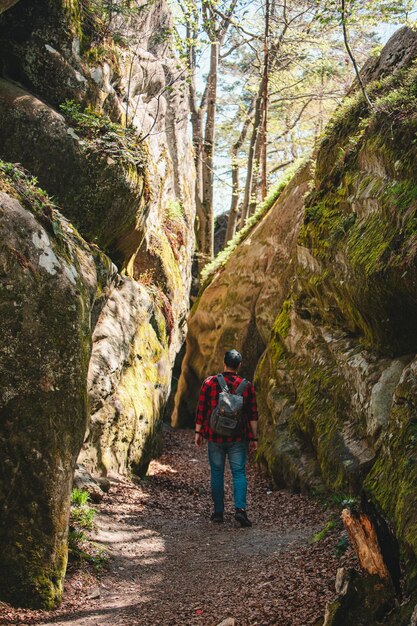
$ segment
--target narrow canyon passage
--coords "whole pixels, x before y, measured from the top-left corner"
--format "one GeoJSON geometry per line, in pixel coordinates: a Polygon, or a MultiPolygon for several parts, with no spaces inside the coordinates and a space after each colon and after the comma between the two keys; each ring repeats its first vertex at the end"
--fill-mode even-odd
{"type": "Polygon", "coordinates": [[[211,507],[206,446],[199,450],[194,449],[191,432],[169,430],[165,431],[165,448],[162,456],[151,464],[148,478],[138,484],[114,481],[110,492],[98,507],[96,540],[109,551],[109,568],[96,579],[85,573],[69,570],[62,607],[55,613],[16,611],[7,623],[18,624],[97,626],[175,626],[195,625],[215,626],[227,617],[235,618],[237,626],[310,626],[324,611],[326,601],[332,599],[335,571],[350,556],[336,557],[336,549],[342,530],[334,530],[319,542],[311,543],[312,536],[323,528],[332,515],[332,511],[322,509],[313,499],[283,491],[274,491],[252,462],[249,468],[249,511],[254,523],[251,529],[236,528],[234,524],[229,471],[228,473],[225,524],[213,526],[208,519],[211,507]]]}

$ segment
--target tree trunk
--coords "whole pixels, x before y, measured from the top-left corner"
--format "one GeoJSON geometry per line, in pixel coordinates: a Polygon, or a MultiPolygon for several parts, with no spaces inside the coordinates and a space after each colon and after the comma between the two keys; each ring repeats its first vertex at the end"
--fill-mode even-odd
{"type": "MultiPolygon", "coordinates": [[[[205,94],[199,107],[197,102],[196,83],[195,68],[196,70],[196,59],[195,42],[197,38],[197,30],[195,26],[187,22],[186,35],[187,39],[190,43],[188,47],[188,66],[190,71],[189,80],[189,103],[191,114],[192,140],[194,151],[194,160],[196,172],[195,190],[196,210],[197,221],[196,222],[196,236],[199,249],[202,244],[202,235],[206,230],[206,219],[202,203],[203,195],[203,110],[205,102],[205,94]]],[[[196,21],[196,8],[194,4],[192,8],[194,18],[196,21]]],[[[197,251],[197,258],[200,252],[197,251]]],[[[200,261],[198,265],[200,269],[200,261]]]]}
{"type": "Polygon", "coordinates": [[[257,134],[254,153],[254,160],[252,182],[250,193],[250,197],[248,211],[249,218],[255,211],[258,201],[259,180],[260,166],[260,161],[262,145],[262,129],[260,128],[257,134]]]}
{"type": "Polygon", "coordinates": [[[247,113],[247,115],[238,139],[232,147],[231,156],[232,154],[232,187],[233,187],[231,203],[228,219],[225,243],[232,239],[235,233],[239,209],[239,198],[240,194],[239,181],[239,169],[238,154],[246,138],[248,128],[251,122],[251,114],[253,107],[253,102],[252,102],[247,113]]]}
{"type": "Polygon", "coordinates": [[[366,515],[362,513],[357,513],[345,508],[342,512],[341,517],[355,550],[361,570],[368,574],[373,575],[377,575],[382,579],[390,579],[390,575],[383,558],[374,526],[370,518],[366,515]]]}
{"type": "Polygon", "coordinates": [[[263,81],[262,108],[262,120],[261,143],[261,196],[262,200],[266,198],[267,192],[267,126],[268,104],[269,70],[269,28],[270,6],[269,0],[266,0],[265,11],[265,23],[264,46],[264,58],[263,81]]]}
{"type": "Polygon", "coordinates": [[[344,44],[349,57],[353,65],[356,76],[359,83],[360,88],[365,99],[371,110],[373,110],[374,106],[370,99],[360,73],[357,63],[350,46],[349,41],[347,30],[347,22],[346,13],[345,0],[341,0],[341,16],[344,44]]]}
{"type": "Polygon", "coordinates": [[[219,51],[219,46],[218,42],[211,42],[210,67],[207,86],[207,97],[206,120],[203,150],[202,177],[202,221],[200,222],[199,237],[200,270],[213,258],[214,250],[214,221],[213,198],[213,161],[215,134],[215,123],[217,92],[217,82],[219,51]]]}
{"type": "Polygon", "coordinates": [[[255,161],[255,154],[258,135],[261,122],[262,108],[263,81],[261,79],[255,105],[255,111],[253,128],[250,143],[248,157],[248,162],[244,197],[240,222],[240,228],[244,226],[245,222],[249,215],[249,210],[250,198],[253,186],[253,181],[255,161]]]}

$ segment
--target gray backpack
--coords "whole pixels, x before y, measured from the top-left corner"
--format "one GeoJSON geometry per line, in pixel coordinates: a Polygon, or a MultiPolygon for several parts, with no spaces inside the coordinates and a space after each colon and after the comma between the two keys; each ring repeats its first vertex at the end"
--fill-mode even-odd
{"type": "Polygon", "coordinates": [[[240,434],[243,429],[243,393],[246,387],[250,383],[244,378],[237,388],[235,393],[231,392],[222,374],[218,374],[217,379],[222,390],[219,395],[218,402],[210,417],[210,428],[217,434],[225,436],[235,436],[240,434]]]}

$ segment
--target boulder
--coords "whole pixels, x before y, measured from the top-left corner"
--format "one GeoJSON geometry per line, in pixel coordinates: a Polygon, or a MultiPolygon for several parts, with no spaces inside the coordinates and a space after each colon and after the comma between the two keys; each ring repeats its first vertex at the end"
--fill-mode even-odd
{"type": "Polygon", "coordinates": [[[111,157],[98,141],[87,141],[77,134],[59,113],[36,97],[7,81],[0,80],[0,114],[2,121],[0,125],[0,156],[6,160],[20,163],[39,179],[39,184],[55,197],[65,214],[87,240],[93,241],[102,249],[108,252],[120,265],[127,264],[138,248],[144,237],[144,226],[149,208],[145,190],[145,163],[134,171],[129,164],[111,157]]]}
{"type": "Polygon", "coordinates": [[[99,503],[103,498],[105,492],[109,490],[103,489],[100,483],[81,465],[77,463],[75,470],[73,481],[73,488],[88,492],[90,500],[95,503],[99,503]]]}
{"type": "Polygon", "coordinates": [[[159,453],[161,443],[159,419],[168,395],[171,372],[165,319],[161,309],[143,286],[129,278],[120,278],[120,282],[112,292],[101,314],[93,334],[93,347],[89,370],[88,382],[91,417],[79,461],[89,469],[105,474],[112,472],[123,474],[133,469],[138,474],[145,473],[150,460],[159,453]]]}
{"type": "Polygon", "coordinates": [[[384,617],[395,605],[393,593],[387,594],[386,586],[382,583],[380,578],[375,575],[361,575],[356,572],[352,571],[344,589],[344,593],[339,595],[337,599],[326,607],[325,617],[321,624],[323,626],[364,626],[368,626],[371,624],[381,624],[384,617]]]}
{"type": "Polygon", "coordinates": [[[67,532],[72,480],[76,459],[82,444],[88,417],[87,392],[87,371],[91,348],[90,313],[97,286],[96,270],[93,258],[87,246],[67,221],[51,208],[34,213],[26,207],[27,197],[17,199],[15,190],[2,179],[0,196],[0,293],[2,328],[0,358],[0,454],[1,458],[0,505],[2,512],[0,523],[0,597],[23,605],[53,608],[60,600],[67,559],[67,532]]]}

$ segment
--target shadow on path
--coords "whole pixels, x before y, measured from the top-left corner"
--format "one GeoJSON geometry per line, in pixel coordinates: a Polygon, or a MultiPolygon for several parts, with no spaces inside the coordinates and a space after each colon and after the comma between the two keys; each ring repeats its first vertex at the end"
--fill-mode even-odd
{"type": "MultiPolygon", "coordinates": [[[[99,580],[100,597],[89,601],[80,611],[62,609],[45,617],[45,612],[27,624],[65,626],[215,626],[227,617],[235,617],[237,626],[310,626],[324,611],[325,604],[333,595],[332,587],[336,569],[342,563],[335,555],[335,547],[340,537],[340,530],[334,531],[319,543],[310,543],[311,536],[323,527],[331,515],[311,499],[284,491],[273,491],[267,479],[259,474],[254,466],[249,467],[249,512],[255,525],[250,529],[235,528],[229,476],[227,491],[227,511],[224,525],[213,525],[207,520],[211,511],[207,449],[194,450],[191,433],[167,430],[164,455],[151,464],[149,477],[137,484],[118,479],[114,481],[110,493],[98,508],[96,540],[107,549],[110,556],[110,568],[99,580]]],[[[80,591],[87,596],[89,589],[80,591]]]]}

